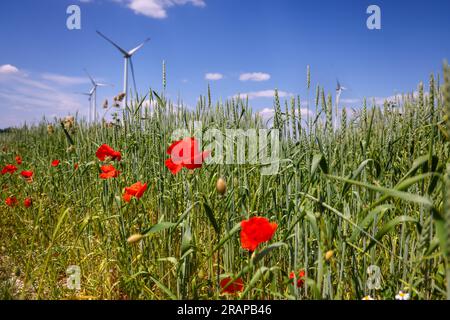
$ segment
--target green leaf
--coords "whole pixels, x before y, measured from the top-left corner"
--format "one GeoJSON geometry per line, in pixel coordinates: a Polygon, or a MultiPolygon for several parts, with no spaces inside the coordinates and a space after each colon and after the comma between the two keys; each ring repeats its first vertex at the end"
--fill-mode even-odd
{"type": "Polygon", "coordinates": [[[268,269],[267,267],[260,267],[255,273],[250,281],[245,287],[245,289],[242,295],[241,294],[241,299],[253,288],[261,277],[268,269]]]}
{"type": "Polygon", "coordinates": [[[277,242],[268,246],[256,254],[255,255],[253,258],[253,263],[256,264],[265,256],[275,249],[279,248],[283,246],[287,246],[288,245],[282,242],[277,242]]]}
{"type": "Polygon", "coordinates": [[[430,199],[426,197],[421,196],[400,191],[393,189],[386,188],[373,185],[336,176],[328,175],[329,178],[361,186],[371,190],[379,192],[391,197],[398,198],[410,202],[416,203],[427,207],[431,207],[432,203],[430,199]]]}
{"type": "Polygon", "coordinates": [[[185,226],[185,230],[183,234],[181,246],[181,256],[183,256],[192,246],[192,239],[193,239],[190,226],[186,222],[185,226]]]}
{"type": "Polygon", "coordinates": [[[204,195],[204,200],[203,204],[206,214],[214,229],[217,235],[220,235],[220,228],[218,223],[214,215],[213,211],[207,203],[206,198],[204,195]]]}
{"type": "Polygon", "coordinates": [[[176,224],[177,223],[165,222],[161,222],[159,223],[154,225],[142,232],[143,237],[144,236],[148,236],[155,233],[175,226],[176,224]]]}
{"type": "Polygon", "coordinates": [[[159,105],[164,109],[165,109],[165,105],[166,106],[164,102],[160,97],[154,90],[153,93],[155,95],[159,105]]]}
{"type": "Polygon", "coordinates": [[[447,233],[446,224],[445,220],[439,212],[433,207],[431,210],[433,218],[434,224],[435,222],[436,235],[439,241],[440,250],[443,255],[446,251],[447,241],[447,233]]]}
{"type": "Polygon", "coordinates": [[[378,220],[381,220],[382,217],[385,213],[387,211],[395,208],[393,205],[385,204],[377,207],[370,211],[366,217],[359,223],[358,228],[355,228],[353,232],[349,241],[351,242],[355,242],[357,238],[361,231],[362,230],[367,230],[373,222],[376,216],[378,215],[378,220]]]}
{"type": "Polygon", "coordinates": [[[164,292],[173,300],[177,300],[177,298],[175,294],[170,291],[167,287],[157,280],[151,276],[148,277],[164,292]]]}
{"type": "MultiPolygon", "coordinates": [[[[408,222],[412,222],[416,223],[419,221],[409,216],[407,216],[403,215],[405,216],[400,216],[393,219],[384,225],[384,227],[376,234],[375,239],[379,242],[383,236],[393,230],[398,224],[408,222]]],[[[364,252],[366,252],[374,245],[377,243],[375,241],[371,241],[371,242],[364,252]]]]}
{"type": "Polygon", "coordinates": [[[328,166],[323,154],[315,154],[313,157],[312,161],[311,170],[311,177],[313,177],[314,176],[316,172],[318,167],[320,166],[321,170],[326,174],[328,173],[328,166]]]}
{"type": "MultiPolygon", "coordinates": [[[[377,175],[378,177],[381,172],[381,167],[377,160],[371,159],[367,159],[361,163],[357,169],[353,171],[351,175],[348,176],[348,179],[352,179],[353,180],[357,179],[366,166],[372,162],[376,169],[377,175]]],[[[342,194],[343,195],[347,192],[350,187],[351,183],[345,182],[344,185],[343,189],[342,194]]]]}

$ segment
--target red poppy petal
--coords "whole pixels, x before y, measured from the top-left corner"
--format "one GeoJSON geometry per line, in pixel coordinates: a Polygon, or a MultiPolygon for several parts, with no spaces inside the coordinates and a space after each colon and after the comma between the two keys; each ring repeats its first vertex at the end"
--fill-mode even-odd
{"type": "Polygon", "coordinates": [[[166,168],[167,167],[171,172],[171,173],[175,175],[176,174],[181,170],[183,166],[180,164],[175,164],[172,159],[173,158],[170,158],[165,161],[166,168]]]}
{"type": "Polygon", "coordinates": [[[124,195],[123,193],[123,197],[122,195],[124,201],[126,202],[130,202],[132,197],[130,194],[126,193],[124,195]]]}

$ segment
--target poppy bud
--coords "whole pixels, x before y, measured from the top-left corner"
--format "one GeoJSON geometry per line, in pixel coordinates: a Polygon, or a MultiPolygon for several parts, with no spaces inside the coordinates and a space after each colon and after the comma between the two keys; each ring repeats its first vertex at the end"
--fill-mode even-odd
{"type": "Polygon", "coordinates": [[[204,279],[205,277],[205,271],[204,273],[203,269],[201,269],[198,274],[198,276],[200,279],[204,279]]]}
{"type": "Polygon", "coordinates": [[[225,180],[221,178],[220,177],[217,181],[216,185],[216,189],[219,194],[224,195],[226,192],[227,187],[226,184],[225,180]]]}
{"type": "Polygon", "coordinates": [[[124,99],[126,95],[125,93],[121,93],[116,97],[117,99],[117,101],[122,102],[123,98],[124,99]]]}
{"type": "Polygon", "coordinates": [[[143,235],[139,234],[134,234],[130,236],[127,240],[128,243],[131,244],[141,241],[143,237],[143,235]]]}
{"type": "Polygon", "coordinates": [[[334,253],[334,251],[332,250],[330,250],[326,252],[325,256],[325,260],[328,261],[333,257],[334,253]]]}

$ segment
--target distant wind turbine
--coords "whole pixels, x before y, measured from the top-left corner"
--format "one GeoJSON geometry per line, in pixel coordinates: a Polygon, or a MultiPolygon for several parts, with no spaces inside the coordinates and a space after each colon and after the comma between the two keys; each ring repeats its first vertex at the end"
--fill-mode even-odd
{"type": "Polygon", "coordinates": [[[128,64],[130,65],[132,76],[135,94],[137,93],[137,89],[133,64],[131,59],[134,54],[143,47],[144,44],[150,40],[150,38],[144,39],[146,40],[136,47],[128,51],[125,50],[115,43],[110,39],[104,35],[99,31],[97,31],[98,34],[110,43],[117,49],[121,52],[124,58],[124,78],[123,82],[124,84],[125,102],[125,106],[127,105],[128,91],[128,64]]]}
{"type": "Polygon", "coordinates": [[[335,120],[335,127],[337,124],[338,119],[339,115],[339,107],[340,97],[342,93],[342,91],[347,90],[347,88],[342,86],[341,85],[339,81],[340,80],[335,80],[337,81],[336,92],[336,102],[335,113],[336,111],[335,120]]]}
{"type": "Polygon", "coordinates": [[[92,88],[88,94],[89,95],[90,107],[90,112],[89,117],[91,123],[92,120],[95,124],[97,121],[97,114],[96,101],[96,97],[97,87],[105,86],[109,86],[109,84],[104,83],[96,82],[86,69],[83,71],[85,71],[91,82],[93,87],[92,88]]]}
{"type": "Polygon", "coordinates": [[[91,121],[92,110],[91,112],[92,106],[92,99],[94,92],[94,88],[93,88],[88,92],[81,92],[83,93],[78,92],[76,93],[88,96],[89,108],[88,118],[88,122],[91,123],[92,119],[91,121]]]}
{"type": "Polygon", "coordinates": [[[347,90],[347,88],[342,86],[341,85],[339,81],[340,80],[337,80],[336,95],[336,102],[337,106],[339,106],[339,102],[342,91],[347,90]]]}

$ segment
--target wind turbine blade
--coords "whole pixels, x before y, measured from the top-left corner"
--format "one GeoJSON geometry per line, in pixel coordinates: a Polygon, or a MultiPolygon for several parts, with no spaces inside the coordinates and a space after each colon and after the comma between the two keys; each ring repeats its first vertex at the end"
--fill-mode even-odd
{"type": "Polygon", "coordinates": [[[106,87],[104,86],[109,86],[114,87],[114,85],[113,84],[103,83],[96,83],[97,86],[106,87]]]}
{"type": "Polygon", "coordinates": [[[150,40],[150,38],[147,38],[145,41],[133,49],[131,49],[128,53],[129,56],[131,56],[144,46],[144,44],[150,40]]]}
{"type": "Polygon", "coordinates": [[[135,93],[134,93],[137,97],[137,88],[136,84],[135,77],[134,69],[131,57],[129,58],[131,70],[133,81],[135,93]]]}
{"type": "Polygon", "coordinates": [[[91,75],[88,73],[87,69],[84,69],[85,72],[89,78],[92,84],[95,86],[95,82],[91,75]]]}
{"type": "Polygon", "coordinates": [[[129,55],[127,51],[123,49],[111,40],[104,35],[99,31],[97,29],[97,33],[106,40],[119,50],[124,56],[128,56],[129,55]]]}

